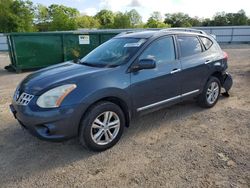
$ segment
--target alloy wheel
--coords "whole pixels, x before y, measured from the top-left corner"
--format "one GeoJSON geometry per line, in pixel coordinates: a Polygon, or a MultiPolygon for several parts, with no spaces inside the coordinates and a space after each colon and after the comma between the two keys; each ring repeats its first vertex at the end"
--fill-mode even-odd
{"type": "Polygon", "coordinates": [[[219,95],[219,86],[217,82],[211,82],[211,83],[208,88],[207,90],[206,97],[208,103],[211,104],[215,103],[219,95]]]}
{"type": "Polygon", "coordinates": [[[119,117],[115,112],[109,111],[105,111],[96,117],[91,126],[91,137],[94,142],[99,145],[105,145],[113,141],[116,137],[119,131],[120,127],[120,121],[119,117]]]}

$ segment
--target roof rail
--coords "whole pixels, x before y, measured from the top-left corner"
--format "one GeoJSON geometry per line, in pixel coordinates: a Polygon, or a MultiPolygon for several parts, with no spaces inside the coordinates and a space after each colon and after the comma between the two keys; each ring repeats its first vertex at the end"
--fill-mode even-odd
{"type": "Polygon", "coordinates": [[[115,36],[120,36],[128,34],[138,32],[142,30],[131,30],[129,31],[125,31],[118,34],[115,36]]]}
{"type": "Polygon", "coordinates": [[[132,33],[140,32],[145,31],[159,31],[159,29],[155,28],[148,28],[146,29],[140,28],[136,29],[123,29],[125,30],[115,36],[120,36],[132,33]]]}
{"type": "Polygon", "coordinates": [[[170,28],[166,29],[159,30],[161,31],[176,31],[191,32],[203,34],[207,34],[207,33],[201,30],[188,28],[170,28]]]}

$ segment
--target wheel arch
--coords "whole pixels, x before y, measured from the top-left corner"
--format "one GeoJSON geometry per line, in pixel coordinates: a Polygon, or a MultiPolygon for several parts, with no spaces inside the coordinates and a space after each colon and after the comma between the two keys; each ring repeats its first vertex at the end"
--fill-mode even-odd
{"type": "Polygon", "coordinates": [[[98,100],[91,105],[91,106],[97,103],[102,101],[106,101],[111,102],[119,106],[123,112],[125,117],[125,122],[126,120],[125,125],[127,127],[129,127],[130,123],[131,115],[131,113],[128,106],[124,100],[118,97],[110,96],[106,97],[104,97],[98,100]]]}
{"type": "Polygon", "coordinates": [[[131,118],[131,111],[125,100],[120,97],[109,95],[111,96],[105,96],[101,98],[96,99],[89,103],[89,104],[84,111],[81,117],[81,119],[79,123],[78,130],[78,134],[79,132],[82,120],[86,114],[90,109],[92,107],[98,103],[104,101],[106,101],[111,102],[119,106],[123,112],[125,117],[125,126],[128,127],[129,127],[131,118]]]}
{"type": "Polygon", "coordinates": [[[223,82],[224,76],[223,78],[223,73],[219,71],[216,71],[212,73],[209,77],[207,81],[213,76],[214,77],[218,78],[222,87],[223,84],[223,82]]]}

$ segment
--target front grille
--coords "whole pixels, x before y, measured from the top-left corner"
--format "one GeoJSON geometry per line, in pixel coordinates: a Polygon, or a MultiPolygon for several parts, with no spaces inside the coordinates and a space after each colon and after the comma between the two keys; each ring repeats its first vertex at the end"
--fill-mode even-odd
{"type": "Polygon", "coordinates": [[[24,105],[24,106],[28,105],[30,101],[31,101],[34,96],[35,95],[31,95],[26,93],[22,93],[20,97],[15,99],[15,102],[19,105],[24,105]]]}

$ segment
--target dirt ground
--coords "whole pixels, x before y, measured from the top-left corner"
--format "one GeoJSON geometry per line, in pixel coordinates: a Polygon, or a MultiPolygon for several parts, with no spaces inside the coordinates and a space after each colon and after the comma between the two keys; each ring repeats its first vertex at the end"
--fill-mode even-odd
{"type": "Polygon", "coordinates": [[[10,62],[6,54],[0,52],[0,187],[111,187],[228,187],[250,187],[250,45],[228,45],[223,47],[229,55],[229,70],[232,74],[234,79],[234,85],[230,93],[231,98],[225,98],[221,96],[219,101],[213,109],[203,109],[197,106],[194,101],[189,101],[142,117],[131,124],[130,128],[126,129],[120,142],[113,148],[105,152],[97,153],[87,151],[81,147],[76,139],[61,143],[52,143],[39,140],[22,129],[9,111],[8,106],[11,101],[12,95],[16,86],[29,72],[18,74],[7,72],[2,68],[10,62]]]}

